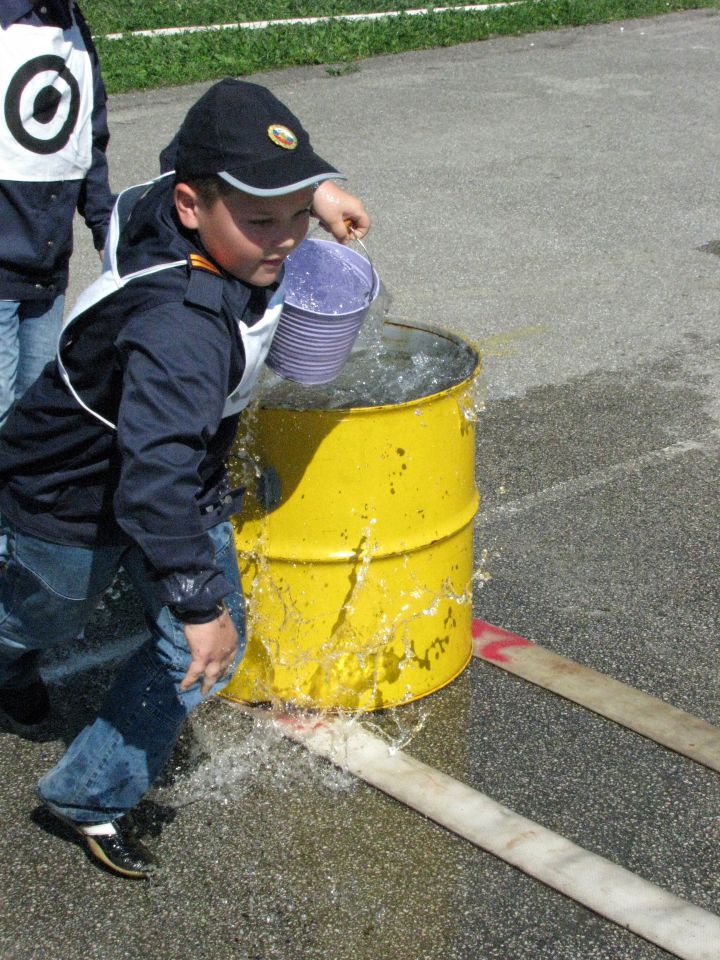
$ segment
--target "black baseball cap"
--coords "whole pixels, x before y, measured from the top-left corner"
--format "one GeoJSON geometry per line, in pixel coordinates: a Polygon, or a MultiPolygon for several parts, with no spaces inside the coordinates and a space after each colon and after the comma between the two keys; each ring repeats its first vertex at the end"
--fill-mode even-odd
{"type": "Polygon", "coordinates": [[[213,85],[190,109],[179,131],[175,164],[176,180],[181,181],[216,175],[241,191],[257,196],[280,196],[332,178],[347,179],[314,152],[307,133],[293,113],[266,88],[249,82],[227,78],[213,85]]]}

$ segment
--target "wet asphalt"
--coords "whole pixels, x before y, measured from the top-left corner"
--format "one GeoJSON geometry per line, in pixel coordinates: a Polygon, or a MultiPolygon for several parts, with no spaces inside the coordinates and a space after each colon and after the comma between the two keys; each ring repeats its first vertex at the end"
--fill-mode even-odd
{"type": "MultiPolygon", "coordinates": [[[[480,344],[488,403],[478,422],[477,477],[483,500],[476,527],[477,563],[492,575],[474,597],[475,614],[718,724],[718,475],[720,228],[718,157],[720,153],[720,15],[706,10],[367,60],[354,73],[332,77],[320,66],[257,76],[302,116],[318,149],[344,169],[376,219],[368,244],[393,301],[392,316],[444,325],[480,344]]],[[[3,960],[210,960],[657,960],[668,955],[258,726],[222,702],[209,703],[189,723],[164,780],[140,808],[141,823],[164,866],[152,883],[123,882],[103,872],[36,807],[33,784],[92,713],[112,668],[112,658],[141,629],[132,598],[120,590],[95,617],[83,645],[46,666],[56,712],[48,727],[27,738],[0,724],[0,867],[4,880],[0,951],[3,960]]],[[[486,663],[476,661],[441,693],[373,719],[407,750],[522,814],[710,911],[719,912],[720,779],[717,774],[486,663]]],[[[158,154],[203,86],[110,98],[111,170],[116,189],[155,175],[158,154]]],[[[93,278],[97,263],[80,229],[71,292],[93,278]]]]}

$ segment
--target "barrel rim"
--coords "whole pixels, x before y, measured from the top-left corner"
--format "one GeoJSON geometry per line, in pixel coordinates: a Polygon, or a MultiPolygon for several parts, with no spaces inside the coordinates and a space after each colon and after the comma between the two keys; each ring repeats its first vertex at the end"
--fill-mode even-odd
{"type": "Polygon", "coordinates": [[[413,399],[394,403],[348,407],[282,407],[264,403],[261,396],[259,403],[260,408],[264,410],[280,410],[288,414],[310,414],[330,416],[336,418],[340,415],[367,415],[386,410],[399,410],[424,406],[441,398],[462,392],[474,380],[479,376],[482,366],[482,357],[479,347],[472,342],[437,325],[411,322],[398,318],[385,320],[386,325],[429,333],[454,343],[468,350],[475,355],[476,361],[472,371],[456,383],[442,390],[413,399]]]}

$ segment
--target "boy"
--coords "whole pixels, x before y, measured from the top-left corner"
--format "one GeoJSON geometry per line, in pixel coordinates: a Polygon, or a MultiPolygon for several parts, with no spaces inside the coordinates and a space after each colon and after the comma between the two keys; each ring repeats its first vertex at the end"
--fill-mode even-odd
{"type": "Polygon", "coordinates": [[[241,81],[225,80],[214,85],[188,113],[177,140],[175,172],[121,194],[113,214],[102,277],[81,295],[61,335],[57,357],[14,409],[0,440],[0,509],[4,537],[0,561],[0,706],[18,722],[35,723],[47,716],[49,701],[36,667],[39,649],[75,637],[121,564],[141,598],[151,636],[121,669],[96,720],[80,733],[56,767],[42,779],[37,792],[48,808],[84,836],[91,853],[119,875],[146,877],[153,858],[132,836],[126,816],[160,774],[190,710],[225,684],[238,664],[244,647],[243,601],[229,518],[240,509],[242,490],[229,487],[225,462],[233,444],[239,411],[245,406],[275,330],[282,304],[282,261],[304,238],[312,208],[332,231],[347,218],[362,236],[370,224],[361,203],[336,187],[314,208],[316,186],[341,175],[315,153],[298,119],[265,88],[241,81]]]}
{"type": "Polygon", "coordinates": [[[105,153],[109,137],[106,118],[106,97],[95,49],[80,11],[72,0],[3,0],[0,19],[0,224],[0,428],[14,403],[53,358],[62,319],[72,241],[73,218],[76,209],[83,216],[98,250],[102,250],[113,205],[105,153]]]}

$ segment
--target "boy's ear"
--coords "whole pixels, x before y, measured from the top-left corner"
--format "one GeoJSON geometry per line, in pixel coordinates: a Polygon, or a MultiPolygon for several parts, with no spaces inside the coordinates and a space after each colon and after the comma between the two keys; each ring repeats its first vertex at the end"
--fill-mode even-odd
{"type": "Polygon", "coordinates": [[[199,196],[196,190],[187,184],[182,182],[175,185],[174,192],[174,199],[175,205],[181,224],[188,229],[198,229],[198,208],[200,204],[199,196]]]}

